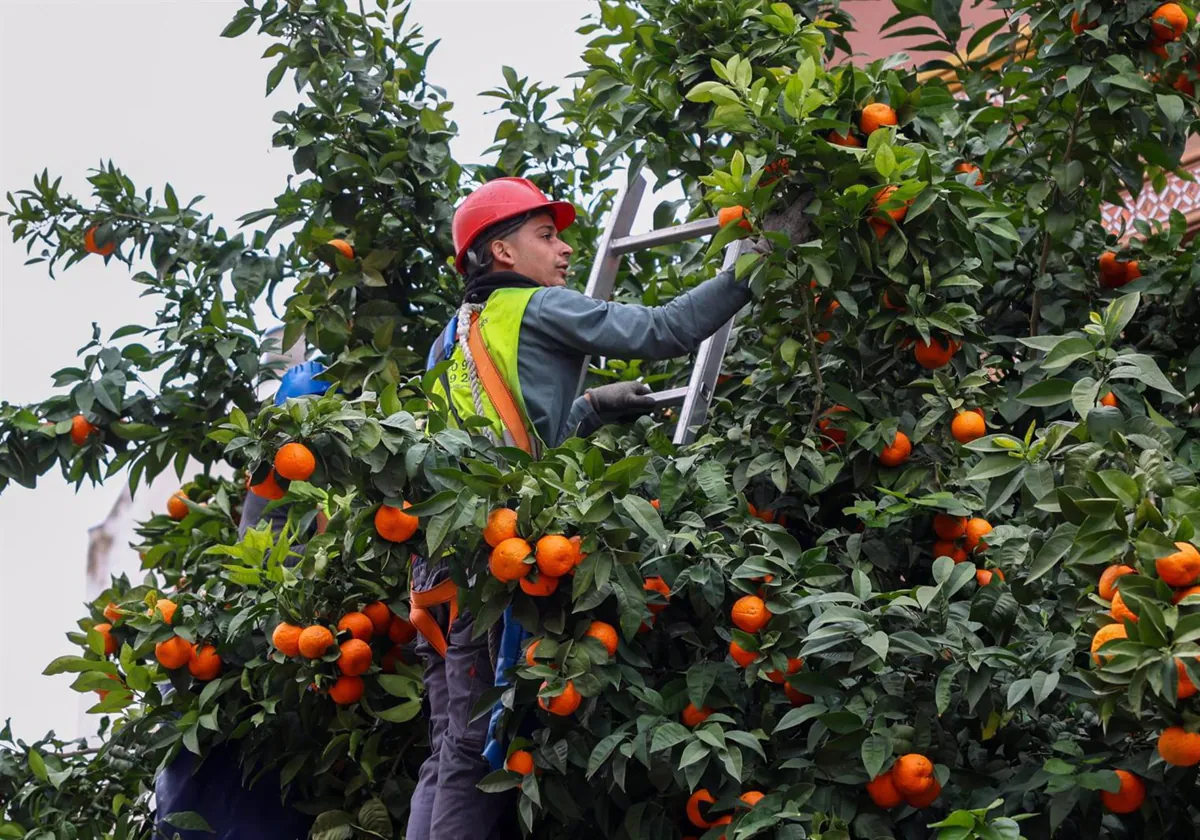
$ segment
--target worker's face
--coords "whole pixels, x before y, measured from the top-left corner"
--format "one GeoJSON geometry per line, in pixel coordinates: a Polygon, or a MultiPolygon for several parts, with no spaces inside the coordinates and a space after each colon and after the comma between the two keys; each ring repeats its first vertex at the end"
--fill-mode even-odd
{"type": "Polygon", "coordinates": [[[495,269],[500,270],[511,270],[526,276],[543,286],[565,286],[569,265],[569,259],[574,250],[560,238],[552,216],[548,213],[532,217],[514,233],[492,242],[491,246],[495,269]]]}

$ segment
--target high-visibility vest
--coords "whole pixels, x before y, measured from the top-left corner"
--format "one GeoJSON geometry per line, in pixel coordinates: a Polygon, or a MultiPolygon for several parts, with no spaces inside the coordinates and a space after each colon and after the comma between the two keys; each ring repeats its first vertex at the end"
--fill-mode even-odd
{"type": "MultiPolygon", "coordinates": [[[[480,336],[498,375],[516,407],[520,423],[533,446],[535,458],[544,444],[530,421],[521,389],[518,371],[519,336],[523,315],[536,288],[504,288],[492,292],[478,318],[480,336]]],[[[485,417],[496,439],[509,446],[518,444],[505,427],[501,414],[486,388],[479,387],[483,413],[477,411],[462,346],[455,340],[450,357],[451,365],[444,375],[435,382],[431,390],[445,401],[450,409],[445,419],[450,426],[459,428],[463,419],[476,416],[485,417]]],[[[431,366],[445,359],[445,349],[454,338],[445,335],[436,343],[430,358],[431,366]]],[[[455,330],[455,322],[451,322],[447,332],[455,330]]],[[[475,365],[482,366],[478,357],[475,365]]]]}

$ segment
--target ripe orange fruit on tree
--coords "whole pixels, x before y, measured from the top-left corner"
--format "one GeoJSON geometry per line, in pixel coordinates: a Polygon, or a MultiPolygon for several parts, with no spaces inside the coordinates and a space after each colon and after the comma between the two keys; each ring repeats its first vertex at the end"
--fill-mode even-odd
{"type": "Polygon", "coordinates": [[[969,162],[961,162],[954,168],[956,173],[976,173],[975,185],[982,185],[984,182],[984,177],[979,166],[969,162]]]}
{"type": "MultiPolygon", "coordinates": [[[[417,530],[419,525],[418,517],[410,515],[402,509],[383,504],[377,511],[374,518],[374,524],[376,531],[381,538],[390,542],[401,543],[405,542],[413,536],[417,530]]],[[[411,507],[410,503],[404,501],[403,508],[411,507]]]]}
{"type": "Polygon", "coordinates": [[[162,598],[157,600],[154,607],[147,614],[153,617],[156,613],[161,614],[164,622],[168,624],[173,624],[173,619],[177,609],[177,605],[169,599],[162,598]]]}
{"type": "Polygon", "coordinates": [[[337,623],[338,632],[349,631],[353,638],[369,642],[374,632],[374,625],[370,618],[361,612],[351,612],[344,615],[337,623]]]}
{"type": "Polygon", "coordinates": [[[103,637],[104,647],[104,656],[110,656],[116,653],[118,648],[116,640],[111,634],[112,625],[108,623],[100,623],[95,625],[93,629],[103,637]]]}
{"type": "Polygon", "coordinates": [[[931,553],[935,559],[942,556],[948,556],[956,563],[964,562],[968,557],[966,550],[960,547],[953,540],[939,540],[934,542],[931,553]]]}
{"type": "Polygon", "coordinates": [[[798,672],[803,667],[804,661],[802,658],[793,658],[789,657],[788,662],[786,675],[777,669],[771,671],[767,673],[768,679],[774,683],[781,684],[785,682],[786,677],[798,672]]]}
{"type": "Polygon", "coordinates": [[[1105,808],[1114,813],[1123,814],[1133,813],[1139,809],[1144,802],[1146,794],[1145,785],[1139,777],[1127,770],[1115,770],[1116,775],[1120,778],[1120,788],[1118,792],[1101,791],[1100,796],[1105,808]]]}
{"type": "Polygon", "coordinates": [[[746,807],[753,808],[766,795],[761,792],[762,791],[753,790],[742,793],[739,797],[739,801],[745,804],[746,807]]]}
{"type": "Polygon", "coordinates": [[[1187,597],[1195,595],[1200,595],[1200,586],[1193,586],[1189,588],[1178,590],[1172,598],[1172,604],[1178,604],[1187,597]]]}
{"type": "Polygon", "coordinates": [[[657,510],[661,510],[661,502],[658,498],[650,500],[650,504],[653,508],[657,510]]]}
{"type": "Polygon", "coordinates": [[[355,257],[355,252],[353,247],[346,241],[339,238],[328,240],[327,245],[339,252],[346,260],[353,260],[355,257]]]}
{"type": "Polygon", "coordinates": [[[534,771],[534,763],[532,754],[528,751],[524,750],[515,750],[508,758],[505,765],[506,769],[517,773],[523,776],[528,775],[534,771]]]}
{"type": "Polygon", "coordinates": [[[1177,699],[1185,699],[1197,694],[1197,686],[1192,682],[1182,659],[1176,657],[1175,662],[1177,673],[1177,699]]]}
{"type": "MultiPolygon", "coordinates": [[[[644,590],[647,592],[656,592],[660,594],[664,600],[669,601],[671,591],[670,587],[661,576],[652,576],[644,579],[644,590]]],[[[666,609],[667,604],[660,604],[649,602],[647,605],[650,612],[656,615],[666,609]]]]}
{"type": "Polygon", "coordinates": [[[408,619],[394,614],[387,630],[389,639],[394,645],[403,645],[412,641],[417,636],[417,631],[414,625],[408,619]]]}
{"type": "Polygon", "coordinates": [[[493,548],[497,547],[503,541],[517,536],[518,515],[516,511],[506,508],[496,508],[490,512],[483,532],[483,536],[486,543],[493,548]]]}
{"type": "Polygon", "coordinates": [[[99,431],[98,427],[89,422],[83,415],[77,415],[72,418],[70,435],[72,442],[77,446],[83,446],[86,442],[88,437],[94,433],[99,431]]]}
{"type": "Polygon", "coordinates": [[[714,710],[707,706],[698,709],[693,703],[689,702],[682,712],[681,717],[683,724],[691,728],[693,728],[706,720],[712,714],[714,710]]]}
{"type": "Polygon", "coordinates": [[[859,121],[860,131],[865,135],[869,135],[880,127],[897,125],[897,115],[893,108],[884,103],[871,103],[863,108],[859,121]]]}
{"type": "Polygon", "coordinates": [[[738,226],[748,231],[752,230],[752,226],[746,216],[746,208],[739,205],[722,208],[718,210],[718,219],[719,227],[723,228],[732,223],[737,222],[738,226]]]}
{"type": "Polygon", "coordinates": [[[1157,749],[1160,756],[1166,762],[1175,766],[1192,766],[1200,762],[1200,734],[1191,733],[1179,726],[1167,727],[1160,735],[1157,744],[1157,749]]]}
{"type": "Polygon", "coordinates": [[[904,797],[906,801],[911,807],[918,808],[922,808],[927,807],[937,800],[942,792],[942,788],[935,778],[929,788],[924,793],[904,797]]]}
{"type": "Polygon", "coordinates": [[[84,240],[84,248],[87,253],[92,254],[97,254],[105,257],[114,253],[116,246],[115,242],[109,242],[103,245],[99,245],[96,241],[96,236],[99,226],[92,226],[85,231],[84,240]]]}
{"type": "Polygon", "coordinates": [[[510,582],[518,580],[529,574],[531,566],[523,561],[532,554],[532,549],[526,541],[520,538],[509,538],[502,542],[492,550],[489,560],[489,568],[493,576],[503,582],[510,582]]]}
{"type": "Polygon", "coordinates": [[[1109,391],[1100,398],[1101,405],[1109,407],[1117,407],[1119,403],[1118,399],[1112,391],[1109,391]]]}
{"type": "Polygon", "coordinates": [[[986,422],[974,411],[959,411],[951,422],[951,432],[956,441],[965,444],[987,435],[986,422]]]}
{"type": "MultiPolygon", "coordinates": [[[[1124,624],[1118,622],[1106,625],[1098,629],[1093,637],[1090,648],[1095,664],[1101,666],[1101,655],[1097,653],[1105,643],[1115,640],[1128,638],[1124,624]]],[[[1104,654],[1104,662],[1111,661],[1113,654],[1104,654]]]]}
{"type": "Polygon", "coordinates": [[[934,782],[934,768],[932,762],[922,754],[910,753],[899,757],[892,768],[893,782],[898,792],[905,796],[915,796],[925,793],[934,782]]]}
{"type": "Polygon", "coordinates": [[[714,823],[706,819],[705,815],[707,811],[706,806],[714,803],[715,799],[707,789],[701,788],[693,793],[689,798],[686,805],[686,813],[689,820],[695,827],[705,829],[713,827],[714,823]],[[701,806],[705,806],[703,811],[701,806]]]}
{"type": "Polygon", "coordinates": [[[911,455],[912,449],[911,441],[905,433],[898,430],[891,443],[884,448],[879,456],[880,463],[886,467],[896,467],[906,462],[911,455]]]}
{"type": "Polygon", "coordinates": [[[846,443],[846,430],[831,426],[834,419],[829,416],[838,413],[847,413],[851,411],[848,407],[841,405],[835,405],[823,413],[823,417],[817,422],[817,427],[825,441],[821,445],[822,450],[827,450],[846,443]]]}
{"type": "Polygon", "coordinates": [[[575,551],[574,566],[577,566],[585,560],[588,555],[582,552],[581,548],[582,544],[582,537],[577,535],[569,538],[569,541],[572,545],[575,551]]]}
{"type": "Polygon", "coordinates": [[[392,622],[393,614],[387,604],[381,601],[366,605],[361,612],[369,618],[373,627],[374,635],[383,635],[387,633],[392,622]]]}
{"type": "Polygon", "coordinates": [[[330,689],[329,696],[337,705],[350,705],[360,700],[365,691],[365,684],[361,676],[341,675],[330,689]]]}
{"type": "Polygon", "coordinates": [[[258,496],[272,501],[281,499],[286,495],[286,491],[277,483],[274,470],[271,470],[263,481],[256,485],[251,485],[249,489],[253,493],[258,496]]]}
{"type": "Polygon", "coordinates": [[[535,659],[536,655],[536,649],[540,640],[535,640],[530,643],[526,649],[525,659],[527,664],[532,667],[538,664],[535,659]]]}
{"type": "Polygon", "coordinates": [[[567,574],[574,566],[577,553],[575,547],[564,535],[545,535],[536,542],[535,555],[538,568],[542,574],[557,577],[567,574]]]}
{"type": "Polygon", "coordinates": [[[315,458],[311,450],[303,444],[296,442],[289,442],[280,447],[274,459],[274,470],[280,476],[289,480],[305,481],[313,474],[316,464],[315,458]]]}
{"type": "Polygon", "coordinates": [[[965,546],[967,550],[972,552],[982,550],[986,547],[986,543],[980,543],[984,536],[993,530],[992,526],[987,520],[977,517],[973,517],[967,521],[965,540],[965,546]]]}
{"type": "Polygon", "coordinates": [[[1194,546],[1186,542],[1175,542],[1176,552],[1156,560],[1155,566],[1158,576],[1165,582],[1174,587],[1186,587],[1196,583],[1200,575],[1200,554],[1194,546]]]}
{"type": "Polygon", "coordinates": [[[895,786],[893,773],[891,768],[866,784],[866,791],[876,806],[886,809],[890,809],[898,806],[904,801],[904,797],[895,786]]]}
{"type": "Polygon", "coordinates": [[[535,578],[527,576],[519,579],[519,585],[522,591],[531,596],[538,597],[545,597],[551,595],[557,590],[560,578],[540,573],[535,578]]]}
{"type": "Polygon", "coordinates": [[[1099,281],[1101,286],[1108,289],[1117,288],[1125,285],[1142,276],[1137,261],[1121,261],[1115,252],[1105,251],[1099,259],[1099,281]]]}
{"type": "Polygon", "coordinates": [[[192,652],[192,645],[181,637],[177,636],[172,637],[155,645],[155,656],[158,662],[165,668],[173,670],[183,667],[190,661],[192,652]]]}
{"type": "Polygon", "coordinates": [[[743,648],[734,641],[730,641],[729,652],[731,657],[739,667],[746,668],[758,658],[758,653],[748,651],[743,648]]]}
{"type": "Polygon", "coordinates": [[[615,656],[618,646],[618,636],[614,627],[606,622],[600,621],[592,621],[584,635],[595,638],[601,642],[610,657],[615,656]]]}
{"type": "Polygon", "coordinates": [[[300,652],[299,643],[302,628],[286,622],[281,622],[274,630],[272,636],[272,643],[275,648],[289,657],[298,656],[300,652]]]}
{"type": "Polygon", "coordinates": [[[106,606],[103,612],[104,617],[114,624],[119,622],[123,617],[119,607],[114,602],[110,602],[106,606]]]}
{"type": "Polygon", "coordinates": [[[1075,35],[1081,35],[1084,31],[1096,28],[1099,25],[1097,21],[1092,21],[1086,24],[1082,22],[1079,12],[1074,12],[1071,18],[1070,27],[1075,35]]]}
{"type": "Polygon", "coordinates": [[[194,678],[200,681],[210,681],[219,675],[222,663],[215,646],[210,644],[193,647],[188,664],[189,671],[194,678]]]}
{"type": "Polygon", "coordinates": [[[179,490],[168,499],[167,506],[167,511],[170,518],[177,521],[185,518],[189,511],[186,503],[187,499],[186,493],[182,490],[179,490]]]}
{"type": "Polygon", "coordinates": [[[748,511],[752,517],[757,518],[766,523],[771,524],[775,522],[776,514],[774,510],[766,510],[760,511],[754,504],[747,502],[748,511]]]}
{"type": "Polygon", "coordinates": [[[298,649],[300,654],[309,659],[317,659],[323,657],[329,648],[335,641],[333,633],[326,627],[319,625],[306,627],[298,636],[298,649]]]}
{"type": "Polygon", "coordinates": [[[883,239],[886,235],[891,226],[881,216],[886,216],[891,218],[897,225],[905,218],[908,208],[912,203],[911,199],[903,203],[899,207],[883,210],[879,209],[887,203],[898,188],[893,185],[885,186],[873,199],[871,206],[871,215],[868,221],[878,239],[883,239]]]}
{"type": "MultiPolygon", "coordinates": [[[[562,693],[548,700],[542,697],[538,699],[539,706],[544,710],[557,716],[568,716],[574,713],[582,702],[582,698],[574,685],[573,681],[568,680],[562,693]]],[[[541,689],[545,689],[548,683],[543,682],[541,689]]]]}
{"type": "Polygon", "coordinates": [[[998,577],[1000,581],[1005,581],[1005,576],[1001,570],[977,569],[975,577],[978,585],[982,587],[990,584],[994,577],[998,577]]]}
{"type": "Polygon", "coordinates": [[[1152,31],[1156,39],[1161,42],[1168,42],[1178,40],[1188,28],[1188,19],[1186,14],[1179,4],[1172,2],[1168,2],[1159,6],[1151,15],[1152,31]]]}
{"type": "Polygon", "coordinates": [[[1114,593],[1111,603],[1110,615],[1117,621],[1123,621],[1128,620],[1136,623],[1139,619],[1137,615],[1126,605],[1119,591],[1114,593]]]}
{"type": "Polygon", "coordinates": [[[967,520],[965,517],[939,513],[933,517],[933,529],[939,539],[950,541],[959,539],[965,536],[967,520]]]}
{"type": "Polygon", "coordinates": [[[813,697],[800,691],[789,684],[784,684],[785,694],[793,707],[800,707],[812,702],[813,697]]]}
{"type": "Polygon", "coordinates": [[[1098,593],[1099,597],[1110,602],[1116,592],[1116,584],[1119,577],[1129,574],[1135,574],[1136,570],[1130,566],[1122,564],[1108,566],[1102,574],[1099,580],[1098,593]]]}
{"type": "Polygon", "coordinates": [[[369,670],[372,660],[372,649],[368,643],[358,638],[353,638],[341,644],[339,657],[336,661],[337,668],[344,674],[351,676],[360,676],[369,670]]]}
{"type": "Polygon", "coordinates": [[[931,336],[929,342],[920,341],[914,344],[913,349],[914,358],[921,367],[930,370],[937,370],[949,364],[952,359],[957,348],[953,342],[943,340],[935,336],[931,336]]]}
{"type": "Polygon", "coordinates": [[[772,617],[762,598],[754,595],[740,597],[734,604],[731,611],[731,619],[738,628],[748,633],[757,633],[765,627],[772,617]]]}
{"type": "Polygon", "coordinates": [[[846,147],[861,148],[862,144],[852,132],[843,135],[835,131],[831,131],[826,138],[830,144],[846,147]]]}

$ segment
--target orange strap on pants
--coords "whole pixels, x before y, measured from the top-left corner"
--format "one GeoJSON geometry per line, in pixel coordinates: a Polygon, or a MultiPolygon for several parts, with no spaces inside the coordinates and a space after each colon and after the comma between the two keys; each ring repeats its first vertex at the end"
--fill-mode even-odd
{"type": "Polygon", "coordinates": [[[437,652],[440,656],[445,657],[448,644],[446,636],[427,608],[449,603],[450,607],[449,621],[447,631],[453,626],[458,614],[457,589],[456,584],[448,579],[431,589],[420,592],[410,589],[410,608],[409,621],[437,652]]]}
{"type": "Polygon", "coordinates": [[[478,321],[478,313],[474,313],[472,318],[468,334],[468,345],[475,363],[480,382],[498,414],[502,423],[518,447],[529,454],[533,454],[532,444],[519,409],[508,386],[496,368],[483,340],[478,321]]]}

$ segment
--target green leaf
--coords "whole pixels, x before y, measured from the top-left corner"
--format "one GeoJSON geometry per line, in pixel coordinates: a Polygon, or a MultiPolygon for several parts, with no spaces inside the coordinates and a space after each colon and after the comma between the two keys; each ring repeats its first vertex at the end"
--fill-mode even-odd
{"type": "Polygon", "coordinates": [[[658,542],[659,546],[665,548],[669,539],[658,511],[645,499],[640,496],[628,495],[621,499],[621,505],[638,526],[650,537],[658,542]]]}
{"type": "Polygon", "coordinates": [[[884,764],[891,755],[893,750],[891,740],[887,735],[880,733],[875,733],[864,739],[860,751],[861,757],[868,776],[873,779],[881,772],[884,764]]]}
{"type": "Polygon", "coordinates": [[[31,748],[26,755],[31,772],[38,778],[43,781],[48,781],[47,771],[44,759],[37,750],[31,748]]]}
{"type": "Polygon", "coordinates": [[[255,20],[255,13],[253,9],[249,8],[243,8],[238,11],[231,23],[226,26],[220,34],[220,37],[229,38],[237,37],[247,31],[253,24],[255,20]]]}
{"type": "Polygon", "coordinates": [[[204,818],[198,813],[193,811],[172,812],[161,819],[176,828],[186,830],[199,831],[207,833],[215,833],[204,818]]]}
{"type": "Polygon", "coordinates": [[[592,751],[587,764],[586,778],[590,779],[600,768],[619,745],[628,739],[628,735],[623,731],[618,731],[607,736],[599,741],[592,751]]]}
{"type": "Polygon", "coordinates": [[[1181,123],[1183,119],[1185,111],[1185,104],[1183,100],[1180,96],[1172,94],[1157,94],[1156,98],[1160,109],[1168,122],[1176,124],[1181,123]]]}
{"type": "Polygon", "coordinates": [[[1117,357],[1118,366],[1110,374],[1110,378],[1117,379],[1132,379],[1139,380],[1153,388],[1182,400],[1183,396],[1170,382],[1162,372],[1153,358],[1143,354],[1130,354],[1117,357]]]}
{"type": "Polygon", "coordinates": [[[1019,402],[1032,406],[1043,407],[1057,405],[1070,399],[1074,383],[1063,379],[1048,379],[1035,384],[1019,394],[1016,398],[1019,402]]]}
{"type": "Polygon", "coordinates": [[[421,701],[417,699],[407,701],[389,709],[374,712],[375,716],[379,719],[394,723],[404,723],[413,719],[421,712],[421,701]]]}

